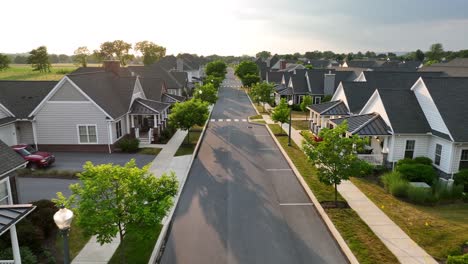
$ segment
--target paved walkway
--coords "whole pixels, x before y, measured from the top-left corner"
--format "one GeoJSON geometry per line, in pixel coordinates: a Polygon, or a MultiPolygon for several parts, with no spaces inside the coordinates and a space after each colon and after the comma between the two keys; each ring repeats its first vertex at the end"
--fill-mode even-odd
{"type": "Polygon", "coordinates": [[[96,237],[94,235],[87,244],[83,248],[77,256],[73,259],[72,264],[101,264],[107,263],[112,257],[114,253],[118,247],[120,243],[120,238],[117,236],[111,243],[100,245],[100,243],[96,241],[96,237]]]}
{"type": "Polygon", "coordinates": [[[173,136],[170,140],[157,156],[152,163],[150,170],[152,173],[159,177],[165,172],[167,172],[171,167],[171,163],[173,159],[175,154],[180,146],[183,142],[187,134],[187,131],[178,130],[173,136]]]}
{"type": "MultiPolygon", "coordinates": [[[[397,258],[401,264],[412,264],[416,263],[425,264],[436,264],[437,262],[423,249],[419,246],[397,225],[369,199],[350,181],[343,181],[338,187],[338,191],[346,200],[350,206],[372,230],[386,246],[397,258]]],[[[298,146],[302,146],[303,138],[299,130],[291,129],[292,134],[291,138],[298,146]]],[[[274,123],[268,115],[263,115],[267,124],[274,123]]],[[[283,124],[283,128],[288,135],[289,133],[289,124],[283,124]]]]}

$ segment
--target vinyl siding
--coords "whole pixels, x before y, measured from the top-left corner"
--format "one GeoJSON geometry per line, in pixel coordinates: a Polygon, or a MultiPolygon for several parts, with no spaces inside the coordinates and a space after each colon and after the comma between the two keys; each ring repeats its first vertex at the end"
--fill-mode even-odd
{"type": "MultiPolygon", "coordinates": [[[[378,113],[386,123],[388,125],[391,127],[391,123],[390,122],[384,106],[380,98],[379,94],[376,91],[370,98],[368,103],[364,107],[359,114],[365,114],[378,113]]],[[[393,132],[393,127],[392,130],[393,132]]]]}
{"type": "Polygon", "coordinates": [[[122,122],[122,136],[123,136],[129,133],[127,130],[127,121],[126,116],[124,116],[120,118],[122,119],[117,119],[116,122],[112,122],[111,124],[112,134],[112,142],[114,142],[118,140],[117,137],[116,125],[117,121],[121,120],[122,122]]]}
{"type": "Polygon", "coordinates": [[[436,144],[438,144],[442,146],[442,153],[441,158],[440,165],[433,164],[435,167],[446,173],[450,173],[452,172],[451,159],[453,151],[452,150],[452,143],[446,140],[442,139],[438,137],[432,136],[429,141],[428,148],[427,157],[434,161],[435,159],[435,154],[436,144]]]}
{"type": "Polygon", "coordinates": [[[0,140],[4,142],[6,144],[10,146],[12,145],[16,145],[17,143],[17,138],[16,134],[15,123],[0,127],[0,140]]]}
{"type": "Polygon", "coordinates": [[[37,126],[37,136],[38,144],[79,144],[77,128],[78,124],[97,124],[97,134],[98,140],[97,144],[108,144],[108,127],[106,117],[103,112],[98,109],[95,105],[90,102],[78,103],[60,103],[56,102],[52,103],[47,102],[41,110],[36,114],[37,126]]]}
{"type": "Polygon", "coordinates": [[[346,96],[344,92],[344,89],[342,88],[342,84],[340,83],[337,88],[331,100],[332,101],[342,100],[348,108],[349,110],[349,108],[346,96]]]}
{"type": "Polygon", "coordinates": [[[413,90],[418,101],[431,128],[437,131],[450,135],[450,133],[443,120],[433,100],[424,84],[421,82],[419,82],[415,85],[413,90]]]}
{"type": "Polygon", "coordinates": [[[450,172],[457,173],[459,170],[459,166],[461,155],[462,150],[468,149],[468,143],[464,143],[464,144],[454,146],[453,157],[451,167],[452,171],[450,172]]]}
{"type": "Polygon", "coordinates": [[[69,81],[65,81],[62,85],[56,92],[49,100],[50,101],[87,101],[87,100],[69,81]]]}
{"type": "MultiPolygon", "coordinates": [[[[399,160],[404,158],[405,149],[407,140],[415,140],[415,144],[414,155],[413,157],[423,156],[428,157],[428,144],[429,146],[430,136],[418,135],[412,136],[407,135],[403,136],[393,136],[390,144],[394,144],[391,148],[393,152],[389,157],[389,162],[395,162],[399,160]]],[[[432,160],[434,158],[430,156],[429,156],[432,160]]]]}
{"type": "Polygon", "coordinates": [[[34,138],[33,134],[32,123],[27,121],[23,122],[21,121],[16,123],[17,131],[18,143],[22,143],[29,144],[29,145],[34,144],[34,138]]]}

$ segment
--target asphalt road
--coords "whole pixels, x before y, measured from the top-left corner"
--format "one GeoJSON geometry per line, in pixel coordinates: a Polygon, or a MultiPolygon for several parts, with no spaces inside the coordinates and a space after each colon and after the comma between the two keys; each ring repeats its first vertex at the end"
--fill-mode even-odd
{"type": "Polygon", "coordinates": [[[270,263],[348,263],[331,236],[265,127],[244,122],[219,122],[218,119],[245,119],[255,113],[246,95],[232,86],[240,85],[230,72],[224,86],[220,88],[219,99],[214,108],[212,118],[217,122],[210,122],[198,156],[194,163],[175,213],[172,226],[162,258],[161,263],[201,264],[214,263],[270,263]]]}

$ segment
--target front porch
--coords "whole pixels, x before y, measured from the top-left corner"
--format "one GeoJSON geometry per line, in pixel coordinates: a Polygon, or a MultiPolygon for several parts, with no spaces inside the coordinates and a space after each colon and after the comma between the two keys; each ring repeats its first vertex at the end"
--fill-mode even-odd
{"type": "Polygon", "coordinates": [[[151,144],[160,136],[162,131],[167,127],[167,120],[169,108],[170,105],[154,101],[139,99],[137,99],[132,106],[131,111],[129,115],[130,122],[130,134],[136,138],[139,139],[141,144],[151,144]]]}
{"type": "Polygon", "coordinates": [[[389,136],[367,136],[369,144],[365,146],[364,150],[358,153],[358,158],[364,160],[373,165],[384,165],[385,160],[388,153],[388,146],[389,136]]]}

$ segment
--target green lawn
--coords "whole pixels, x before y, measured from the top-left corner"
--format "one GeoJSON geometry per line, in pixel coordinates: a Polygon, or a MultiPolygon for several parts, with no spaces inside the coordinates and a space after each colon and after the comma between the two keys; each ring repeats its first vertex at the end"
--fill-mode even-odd
{"type": "Polygon", "coordinates": [[[70,64],[62,64],[52,65],[50,73],[41,73],[37,71],[33,71],[31,65],[12,64],[9,68],[0,72],[0,80],[60,80],[64,75],[69,73],[75,70],[77,66],[70,64]]]}
{"type": "Polygon", "coordinates": [[[447,255],[452,254],[460,254],[462,244],[468,241],[468,203],[462,203],[431,206],[422,206],[414,205],[398,199],[388,193],[380,186],[365,179],[359,178],[353,178],[352,182],[364,193],[413,239],[416,243],[422,247],[431,255],[439,260],[446,259],[447,255]]]}
{"type": "Polygon", "coordinates": [[[252,120],[253,119],[263,119],[262,115],[253,115],[255,116],[251,116],[248,118],[252,120]]]}
{"type": "MultiPolygon", "coordinates": [[[[72,259],[76,257],[83,247],[84,247],[91,237],[91,236],[86,235],[76,223],[77,222],[72,222],[72,225],[70,229],[69,240],[70,258],[72,259]]],[[[62,236],[58,233],[56,240],[57,258],[58,261],[61,261],[63,258],[63,240],[62,236]]]]}
{"type": "Polygon", "coordinates": [[[162,149],[160,148],[143,148],[139,149],[138,153],[140,154],[151,155],[155,155],[155,156],[159,154],[162,149]]]}
{"type": "MultiPolygon", "coordinates": [[[[163,226],[159,225],[146,230],[145,229],[147,236],[142,237],[133,233],[128,233],[124,238],[125,255],[126,263],[139,264],[144,264],[148,263],[162,227],[163,226]]],[[[108,264],[119,264],[121,259],[120,255],[122,250],[121,244],[117,249],[108,264]]]]}
{"type": "Polygon", "coordinates": [[[306,116],[307,115],[309,114],[309,111],[304,112],[300,111],[292,111],[292,118],[304,118],[305,120],[306,116]]]}
{"type": "Polygon", "coordinates": [[[175,156],[178,156],[189,155],[193,154],[195,147],[201,135],[201,131],[200,129],[196,129],[198,130],[190,131],[189,133],[184,140],[184,141],[175,154],[175,156]],[[187,143],[187,137],[189,137],[190,143],[187,143]]]}
{"type": "MultiPolygon", "coordinates": [[[[362,220],[352,209],[325,209],[328,215],[360,263],[398,263],[396,258],[362,220]]],[[[312,191],[319,201],[330,201],[334,199],[334,187],[323,184],[318,180],[316,168],[308,161],[306,156],[300,148],[292,141],[292,146],[288,146],[288,136],[276,136],[276,137],[312,191]]],[[[270,124],[269,126],[275,134],[281,133],[281,127],[276,124],[270,124]]],[[[344,200],[338,193],[338,199],[342,201],[344,200]]]]}
{"type": "Polygon", "coordinates": [[[310,121],[304,120],[292,120],[292,127],[296,129],[297,130],[309,130],[309,125],[310,121]]]}

